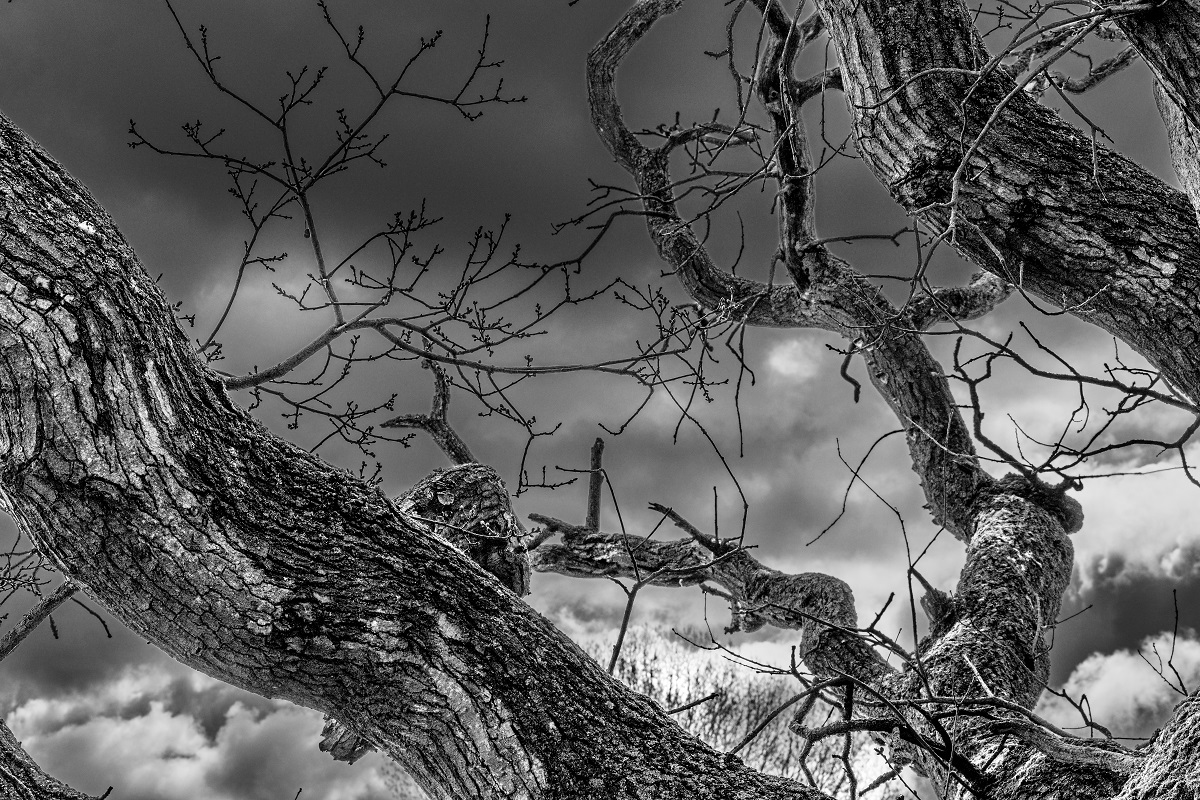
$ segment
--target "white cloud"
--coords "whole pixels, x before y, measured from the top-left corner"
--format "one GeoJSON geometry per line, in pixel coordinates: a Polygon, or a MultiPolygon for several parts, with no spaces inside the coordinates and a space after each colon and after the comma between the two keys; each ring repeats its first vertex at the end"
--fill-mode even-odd
{"type": "Polygon", "coordinates": [[[821,358],[824,349],[810,337],[797,336],[780,342],[771,347],[767,355],[767,365],[774,374],[790,382],[801,383],[809,380],[818,374],[830,360],[821,358]]]}
{"type": "Polygon", "coordinates": [[[303,797],[321,800],[363,800],[388,797],[381,774],[382,758],[373,754],[352,766],[339,763],[317,750],[322,721],[320,714],[285,703],[264,701],[259,708],[231,698],[236,691],[198,673],[176,676],[174,667],[144,666],[130,670],[87,693],[30,700],[11,711],[7,722],[33,758],[51,774],[83,791],[98,794],[111,784],[121,798],[244,800],[291,797],[303,787],[303,797]],[[198,716],[215,702],[225,710],[215,726],[198,716]]]}
{"type": "MultiPolygon", "coordinates": [[[[764,658],[781,657],[786,668],[788,654],[763,643],[723,651],[699,649],[664,629],[637,627],[629,631],[615,677],[667,708],[675,708],[702,698],[708,699],[673,717],[678,724],[723,752],[744,741],[746,734],[767,723],[738,755],[751,768],[804,781],[799,759],[804,742],[787,728],[793,713],[782,713],[767,721],[802,688],[790,676],[761,671],[752,663],[764,658]]],[[[841,739],[818,740],[807,761],[818,790],[840,797],[846,775],[834,757],[841,749],[841,739]]],[[[867,735],[854,736],[852,760],[858,777],[864,784],[890,770],[867,735]]],[[[592,636],[580,642],[586,651],[603,664],[608,658],[610,639],[592,636]]],[[[707,640],[703,630],[687,630],[688,637],[698,643],[707,640]]],[[[819,707],[809,719],[824,720],[825,708],[819,707]]]]}
{"type": "MultiPolygon", "coordinates": [[[[1145,660],[1134,650],[1123,649],[1109,654],[1094,653],[1077,666],[1063,687],[1067,694],[1078,701],[1085,696],[1094,720],[1108,727],[1118,736],[1148,736],[1168,719],[1173,708],[1184,698],[1155,672],[1158,666],[1174,684],[1177,679],[1166,663],[1172,651],[1171,633],[1165,632],[1144,640],[1139,648],[1145,660]]],[[[1200,640],[1180,636],[1175,643],[1171,661],[1188,690],[1195,690],[1200,684],[1200,640]]],[[[1065,728],[1076,728],[1082,724],[1080,713],[1065,700],[1047,692],[1035,710],[1052,722],[1065,728]]]]}
{"type": "MultiPolygon", "coordinates": [[[[86,694],[73,694],[52,698],[34,698],[14,709],[6,718],[10,726],[33,732],[48,733],[76,724],[85,719],[97,716],[129,716],[121,712],[144,699],[163,696],[178,677],[159,665],[144,664],[124,670],[117,676],[86,694]]],[[[198,673],[193,672],[183,678],[193,689],[200,690],[220,685],[218,681],[198,673]]]]}
{"type": "MultiPolygon", "coordinates": [[[[1180,470],[1155,474],[1126,475],[1085,482],[1084,490],[1075,495],[1084,507],[1085,521],[1083,530],[1072,538],[1076,554],[1078,588],[1083,591],[1091,590],[1099,578],[1117,582],[1136,576],[1160,577],[1181,580],[1200,574],[1200,532],[1195,523],[1200,507],[1200,491],[1180,470]]],[[[1136,471],[1145,472],[1155,469],[1153,465],[1136,471]]]]}

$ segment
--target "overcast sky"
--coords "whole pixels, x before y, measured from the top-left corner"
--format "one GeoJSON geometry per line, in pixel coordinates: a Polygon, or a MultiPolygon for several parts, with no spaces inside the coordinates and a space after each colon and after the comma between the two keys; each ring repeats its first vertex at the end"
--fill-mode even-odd
{"type": "MultiPolygon", "coordinates": [[[[590,235],[580,230],[552,236],[552,224],[580,214],[589,198],[588,180],[628,185],[590,129],[583,78],[584,56],[626,6],[609,0],[504,2],[330,3],[346,30],[366,26],[365,59],[389,75],[439,28],[445,36],[411,74],[413,88],[442,92],[466,76],[491,9],[490,56],[503,59],[504,92],[529,97],[525,104],[491,107],[473,123],[447,107],[413,101],[398,104],[384,116],[386,171],[367,168],[333,180],[314,200],[328,248],[341,252],[398,212],[422,206],[443,220],[422,244],[445,246],[444,270],[460,264],[471,231],[510,219],[505,241],[522,244],[522,258],[554,263],[578,253],[590,235]]],[[[130,118],[155,141],[180,145],[179,125],[201,118],[210,129],[227,128],[231,150],[257,157],[269,151],[271,138],[206,82],[160,0],[18,0],[0,7],[0,109],[86,184],[117,222],[170,299],[196,318],[195,336],[210,330],[229,295],[241,243],[248,236],[219,165],[173,160],[128,147],[130,118]]],[[[308,711],[245,694],[177,665],[110,619],[113,638],[73,605],[57,615],[61,639],[42,628],[0,667],[3,711],[18,736],[48,770],[89,793],[114,785],[116,798],[292,798],[386,797],[378,758],[348,768],[315,751],[321,721],[308,711]]],[[[827,571],[853,585],[862,618],[870,619],[892,591],[906,599],[904,537],[893,511],[860,485],[849,494],[848,513],[828,535],[806,545],[837,516],[850,475],[837,453],[854,463],[897,422],[868,387],[857,405],[824,333],[752,331],[747,335],[748,359],[758,380],[742,394],[743,457],[729,387],[696,413],[726,455],[751,506],[746,531],[762,562],[784,571],[827,571]]],[[[1079,497],[1087,515],[1063,616],[1091,607],[1058,630],[1054,681],[1088,693],[1098,717],[1130,735],[1151,731],[1175,699],[1135,651],[1145,642],[1169,649],[1176,589],[1184,641],[1175,656],[1184,678],[1199,681],[1200,540],[1193,526],[1200,496],[1177,472],[1089,481],[1079,497]]],[[[734,533],[742,522],[739,495],[705,437],[685,422],[661,392],[621,437],[604,435],[598,424],[619,425],[643,397],[636,385],[607,375],[542,379],[516,394],[545,427],[563,426],[531,450],[530,469],[582,468],[595,436],[607,438],[606,463],[629,531],[653,524],[648,502],[669,503],[702,527],[719,529],[734,533]]],[[[337,108],[363,109],[366,84],[346,63],[313,2],[180,1],[176,6],[190,31],[204,23],[228,83],[268,106],[288,88],[285,70],[329,65],[331,74],[305,118],[301,143],[314,149],[331,140],[337,108]]],[[[706,119],[735,105],[725,66],[702,53],[724,48],[725,7],[716,0],[694,0],[632,55],[619,85],[633,127],[706,119]]],[[[274,275],[253,272],[226,326],[224,370],[239,372],[275,363],[330,322],[317,314],[297,315],[269,286],[300,287],[309,268],[299,227],[282,227],[273,241],[295,253],[274,275]]],[[[1165,180],[1173,179],[1146,72],[1137,64],[1079,102],[1123,151],[1165,180]]],[[[842,157],[819,176],[819,221],[821,236],[893,232],[909,223],[860,163],[842,157]]],[[[649,333],[610,299],[574,310],[548,341],[529,345],[544,360],[581,361],[629,353],[649,333]]],[[[1054,437],[1075,408],[1071,390],[1012,372],[985,387],[992,431],[1012,437],[1009,413],[1033,436],[1054,437]]],[[[605,634],[618,619],[624,596],[612,584],[536,576],[531,602],[575,636],[605,634]]],[[[618,275],[634,285],[664,284],[679,302],[638,220],[626,217],[584,265],[581,286],[600,286],[618,275]]],[[[979,325],[1001,337],[1024,319],[1079,368],[1095,370],[1112,357],[1113,341],[1078,321],[1040,316],[1018,298],[979,325]]],[[[935,536],[899,436],[879,446],[862,475],[901,514],[914,552],[935,536]]],[[[476,454],[516,485],[523,433],[457,399],[453,420],[476,454]]],[[[430,377],[420,370],[366,365],[354,388],[365,405],[399,393],[396,413],[425,411],[430,377]]],[[[635,617],[646,624],[727,624],[727,612],[691,589],[646,592],[635,617]]],[[[737,203],[747,234],[743,270],[762,271],[773,249],[770,193],[752,190],[737,203]]],[[[384,488],[394,494],[446,460],[419,437],[410,448],[379,446],[384,488]]],[[[910,249],[860,243],[839,250],[865,272],[905,274],[915,261],[910,249]]],[[[582,519],[585,493],[577,486],[519,497],[518,510],[582,519]]],[[[962,549],[943,533],[920,565],[933,584],[953,589],[962,549]]],[[[832,146],[847,134],[841,97],[832,94],[826,107],[809,110],[832,146]]],[[[712,230],[712,252],[727,265],[740,245],[732,215],[712,230]]],[[[1169,437],[1178,420],[1152,410],[1125,428],[1169,437]]],[[[1083,472],[1141,472],[1159,467],[1143,452],[1083,472]]],[[[793,639],[787,632],[766,631],[755,645],[782,658],[793,639]]],[[[936,265],[936,279],[961,283],[971,269],[947,257],[936,265]]],[[[336,444],[320,451],[336,463],[356,469],[363,456],[336,444]]],[[[892,631],[911,636],[905,600],[884,618],[892,631]]],[[[259,418],[285,436],[290,432],[269,403],[259,418]]],[[[309,446],[326,433],[314,423],[297,433],[309,446]]],[[[520,348],[496,355],[503,363],[520,363],[520,348]]],[[[604,527],[615,530],[618,516],[606,505],[604,527]]],[[[819,69],[826,54],[818,46],[808,66],[819,69]]],[[[944,337],[931,343],[944,356],[951,343],[944,337]]],[[[1046,708],[1070,725],[1063,708],[1046,708]]]]}

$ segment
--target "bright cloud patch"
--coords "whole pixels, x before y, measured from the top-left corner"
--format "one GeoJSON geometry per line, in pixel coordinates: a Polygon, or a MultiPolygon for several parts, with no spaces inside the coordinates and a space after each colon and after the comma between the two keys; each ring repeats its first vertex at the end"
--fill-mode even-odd
{"type": "Polygon", "coordinates": [[[302,788],[302,797],[329,800],[380,800],[390,796],[380,772],[383,759],[372,755],[352,766],[336,762],[316,748],[323,722],[317,712],[254,697],[195,673],[179,675],[162,666],[136,668],[89,692],[50,699],[33,699],[13,709],[6,720],[32,757],[51,774],[87,793],[98,794],[112,784],[115,795],[130,800],[189,800],[200,797],[216,800],[247,800],[291,798],[302,788]]]}
{"type": "MultiPolygon", "coordinates": [[[[1178,686],[1177,679],[1166,663],[1171,650],[1171,634],[1167,632],[1144,640],[1140,648],[1143,658],[1135,650],[1120,650],[1107,655],[1095,653],[1079,664],[1063,687],[1070,696],[1078,700],[1085,695],[1094,720],[1110,728],[1114,735],[1147,737],[1163,724],[1183,697],[1156,674],[1155,669],[1161,663],[1165,676],[1178,686]]],[[[1193,691],[1200,686],[1200,640],[1180,637],[1175,643],[1172,662],[1187,690],[1193,691]]],[[[1037,708],[1038,713],[1060,726],[1071,728],[1082,725],[1080,714],[1064,699],[1046,694],[1037,708]]]]}
{"type": "Polygon", "coordinates": [[[771,348],[767,357],[767,365],[775,374],[790,381],[801,382],[809,380],[817,374],[821,367],[819,346],[814,341],[804,338],[794,338],[780,343],[771,348]]]}
{"type": "Polygon", "coordinates": [[[1129,577],[1146,576],[1183,580],[1200,573],[1200,531],[1194,523],[1200,508],[1200,492],[1180,470],[1156,474],[1122,476],[1087,482],[1084,490],[1076,496],[1084,506],[1085,528],[1073,538],[1080,590],[1088,591],[1099,581],[1119,582],[1129,577]]]}

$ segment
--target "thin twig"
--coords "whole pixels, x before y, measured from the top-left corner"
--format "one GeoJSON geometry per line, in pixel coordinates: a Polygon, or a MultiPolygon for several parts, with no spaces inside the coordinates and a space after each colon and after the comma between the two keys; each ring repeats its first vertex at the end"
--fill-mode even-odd
{"type": "Polygon", "coordinates": [[[0,659],[5,658],[44,620],[60,605],[72,596],[79,589],[78,585],[66,580],[53,593],[45,597],[20,620],[15,627],[6,633],[0,640],[0,659]]]}

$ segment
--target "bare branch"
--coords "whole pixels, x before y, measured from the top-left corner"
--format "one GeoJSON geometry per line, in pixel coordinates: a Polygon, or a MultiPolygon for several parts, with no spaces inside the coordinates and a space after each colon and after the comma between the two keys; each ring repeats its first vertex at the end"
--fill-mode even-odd
{"type": "Polygon", "coordinates": [[[10,630],[0,640],[0,661],[6,657],[44,620],[59,606],[73,595],[80,587],[68,579],[62,583],[56,590],[49,595],[40,599],[38,603],[10,630]]]}
{"type": "Polygon", "coordinates": [[[422,367],[433,371],[435,385],[431,412],[426,415],[400,415],[379,424],[383,428],[418,428],[426,431],[454,464],[460,465],[477,461],[466,444],[449,423],[447,417],[450,400],[450,391],[451,385],[443,369],[428,359],[422,362],[422,367]]]}
{"type": "Polygon", "coordinates": [[[951,320],[964,321],[981,318],[989,313],[1012,294],[1016,287],[1003,278],[989,272],[978,272],[973,275],[969,285],[962,287],[939,287],[927,294],[918,295],[908,304],[908,313],[914,328],[922,332],[938,322],[951,320]]]}
{"type": "Polygon", "coordinates": [[[855,629],[857,617],[852,592],[844,582],[822,573],[786,574],[764,567],[744,549],[726,545],[710,550],[715,541],[711,536],[666,542],[630,535],[601,533],[540,514],[530,514],[530,519],[564,535],[564,545],[543,544],[530,555],[533,570],[583,577],[629,577],[656,585],[679,587],[711,581],[723,587],[735,609],[733,626],[750,631],[764,624],[801,631],[801,650],[810,668],[819,673],[827,667],[853,671],[865,681],[876,682],[891,670],[855,629]]]}
{"type": "Polygon", "coordinates": [[[1103,739],[1081,739],[1053,734],[1041,726],[1025,720],[1007,719],[990,723],[989,730],[994,734],[1012,736],[1034,747],[1051,758],[1076,768],[1099,768],[1124,776],[1130,775],[1144,760],[1137,752],[1128,750],[1103,739]]]}
{"type": "Polygon", "coordinates": [[[602,459],[604,448],[604,440],[597,437],[591,449],[591,454],[587,510],[585,527],[595,531],[599,531],[601,507],[601,497],[603,480],[602,465],[602,459]]]}
{"type": "Polygon", "coordinates": [[[973,525],[966,512],[978,490],[992,481],[976,463],[973,444],[940,368],[919,339],[897,328],[898,313],[869,281],[820,245],[808,245],[795,255],[804,262],[792,264],[794,285],[784,288],[740,278],[718,268],[689,226],[678,214],[666,154],[644,147],[624,124],[614,86],[615,70],[624,56],[660,17],[675,10],[679,3],[666,0],[645,0],[636,4],[590,54],[588,64],[589,95],[594,126],[614,157],[635,178],[646,211],[645,222],[663,260],[674,268],[684,288],[702,306],[735,314],[746,324],[782,327],[813,327],[833,331],[852,341],[860,340],[871,380],[908,430],[910,451],[935,519],[965,541],[973,525]]]}

